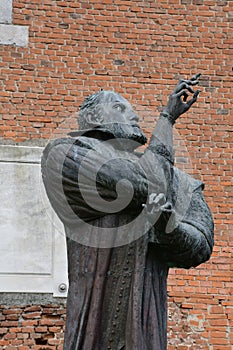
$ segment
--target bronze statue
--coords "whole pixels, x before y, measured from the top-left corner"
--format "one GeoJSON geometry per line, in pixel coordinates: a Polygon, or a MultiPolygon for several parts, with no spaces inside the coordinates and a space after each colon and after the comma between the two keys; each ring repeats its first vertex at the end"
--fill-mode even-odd
{"type": "Polygon", "coordinates": [[[70,133],[70,137],[55,140],[49,143],[44,151],[42,159],[42,175],[47,194],[54,209],[64,224],[67,237],[69,288],[67,303],[67,317],[64,350],[166,350],[167,298],[167,275],[170,267],[194,267],[208,260],[213,249],[213,220],[203,195],[204,184],[174,167],[173,134],[173,126],[177,118],[188,110],[197,99],[199,91],[194,92],[192,86],[198,84],[199,73],[189,80],[180,80],[169,98],[167,106],[161,114],[149,143],[142,154],[135,151],[138,146],[145,145],[147,141],[138,124],[138,117],[127,100],[117,93],[110,91],[101,91],[87,97],[80,109],[79,118],[79,131],[70,133]]]}

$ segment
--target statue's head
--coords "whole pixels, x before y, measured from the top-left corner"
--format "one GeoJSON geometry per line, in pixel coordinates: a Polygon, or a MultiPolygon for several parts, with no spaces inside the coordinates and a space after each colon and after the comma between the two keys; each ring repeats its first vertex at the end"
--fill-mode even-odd
{"type": "Polygon", "coordinates": [[[139,119],[137,115],[133,110],[129,102],[119,94],[118,94],[113,91],[100,91],[87,97],[81,106],[80,109],[78,121],[80,130],[91,129],[106,130],[112,133],[116,138],[123,138],[132,139],[139,142],[141,144],[145,144],[147,140],[144,134],[141,130],[138,123],[139,119]]]}

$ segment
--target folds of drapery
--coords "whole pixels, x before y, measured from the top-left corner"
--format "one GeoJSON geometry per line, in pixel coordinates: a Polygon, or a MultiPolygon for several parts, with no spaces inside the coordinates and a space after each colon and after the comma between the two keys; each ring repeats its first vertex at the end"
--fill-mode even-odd
{"type": "MultiPolygon", "coordinates": [[[[88,229],[93,230],[92,226],[94,221],[104,216],[113,214],[120,215],[128,215],[129,220],[139,219],[127,227],[128,230],[141,230],[133,237],[138,238],[146,232],[148,226],[150,230],[150,239],[154,244],[155,257],[167,262],[170,266],[187,267],[196,266],[209,259],[213,246],[213,219],[203,195],[203,183],[180,171],[161,156],[147,149],[141,157],[132,153],[116,148],[113,142],[102,142],[93,138],[81,137],[76,139],[67,138],[53,141],[46,147],[42,161],[42,172],[46,190],[52,205],[65,226],[70,232],[78,227],[82,235],[88,234],[88,229]],[[150,193],[164,193],[174,207],[176,222],[175,226],[169,229],[168,222],[168,232],[158,232],[155,224],[153,228],[148,223],[146,217],[146,209],[141,206],[147,202],[150,193]],[[91,222],[91,226],[84,225],[91,222]]],[[[112,223],[109,228],[113,228],[112,223]]]]}

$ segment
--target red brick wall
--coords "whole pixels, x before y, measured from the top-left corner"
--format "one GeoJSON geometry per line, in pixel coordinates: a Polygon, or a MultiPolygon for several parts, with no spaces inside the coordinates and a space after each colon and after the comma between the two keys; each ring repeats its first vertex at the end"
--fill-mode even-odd
{"type": "Polygon", "coordinates": [[[29,304],[23,305],[11,305],[13,306],[0,305],[0,319],[1,323],[0,332],[0,349],[13,350],[17,349],[20,350],[62,350],[63,345],[65,318],[65,309],[63,304],[51,304],[39,305],[33,305],[29,304]]]}
{"type": "Polygon", "coordinates": [[[142,116],[142,126],[149,134],[155,122],[153,114],[158,115],[177,78],[201,72],[201,94],[197,104],[175,126],[185,143],[190,157],[194,175],[206,183],[205,195],[214,215],[216,244],[211,261],[195,269],[186,270],[171,270],[169,281],[169,349],[195,349],[230,350],[233,346],[233,308],[232,245],[233,241],[232,160],[232,120],[233,76],[232,68],[233,40],[233,2],[221,0],[176,0],[138,1],[116,0],[88,1],[14,0],[14,24],[29,25],[30,33],[29,48],[0,46],[1,57],[0,64],[0,102],[0,131],[4,142],[44,142],[55,135],[64,134],[67,129],[76,127],[76,113],[81,102],[85,96],[101,88],[114,89],[130,100],[142,116]]]}

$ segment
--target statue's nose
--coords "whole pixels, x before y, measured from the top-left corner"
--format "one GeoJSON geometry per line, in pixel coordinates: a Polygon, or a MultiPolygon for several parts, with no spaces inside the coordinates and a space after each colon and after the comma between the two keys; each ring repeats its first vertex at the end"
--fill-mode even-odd
{"type": "Polygon", "coordinates": [[[139,122],[139,118],[138,115],[133,112],[132,112],[130,116],[130,120],[131,122],[135,122],[138,123],[139,122]]]}

